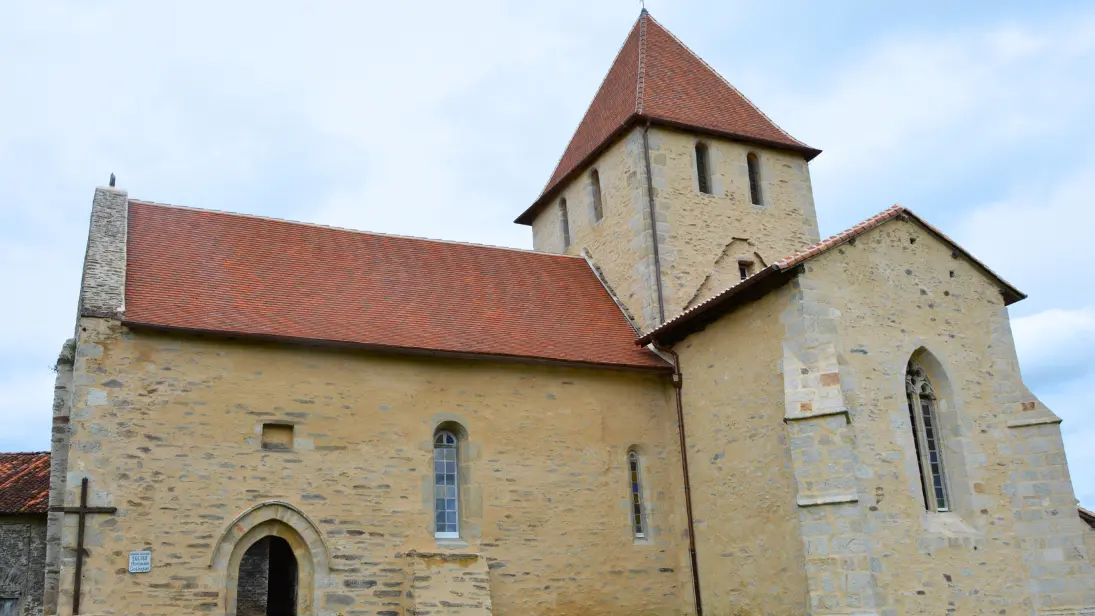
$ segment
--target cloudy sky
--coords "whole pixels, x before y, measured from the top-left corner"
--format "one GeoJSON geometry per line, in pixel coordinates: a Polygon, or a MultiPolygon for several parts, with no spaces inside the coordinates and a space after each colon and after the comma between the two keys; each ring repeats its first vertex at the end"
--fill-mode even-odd
{"type": "MultiPolygon", "coordinates": [[[[347,2],[41,1],[0,3],[0,288],[9,311],[0,332],[0,451],[48,449],[53,359],[72,329],[92,191],[114,172],[133,198],[267,215],[377,231],[531,248],[531,232],[510,222],[538,194],[639,11],[634,0],[347,2]]],[[[1095,221],[1095,6],[1085,2],[877,3],[648,0],[651,13],[794,135],[825,152],[811,164],[823,236],[846,227],[898,201],[942,228],[1032,297],[1012,307],[1013,324],[1027,382],[1061,417],[1078,497],[1095,509],[1095,290],[1085,248],[1095,221]]]]}

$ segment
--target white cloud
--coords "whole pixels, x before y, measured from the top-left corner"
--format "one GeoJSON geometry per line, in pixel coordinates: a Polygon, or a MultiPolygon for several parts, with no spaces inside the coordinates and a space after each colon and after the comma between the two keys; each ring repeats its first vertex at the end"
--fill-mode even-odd
{"type": "MultiPolygon", "coordinates": [[[[236,3],[196,0],[183,4],[106,0],[95,3],[43,0],[0,3],[0,56],[14,60],[0,65],[0,216],[0,288],[14,298],[19,326],[0,329],[0,449],[48,447],[52,375],[46,369],[71,330],[91,189],[114,170],[133,196],[181,204],[253,212],[373,230],[527,247],[529,231],[508,223],[538,194],[637,12],[636,4],[559,0],[554,3],[361,3],[348,1],[236,3]]],[[[778,77],[765,62],[767,41],[758,41],[748,69],[768,81],[740,85],[793,134],[825,150],[812,169],[822,222],[847,223],[917,193],[932,207],[949,208],[964,218],[953,235],[1032,296],[1018,310],[1042,311],[1014,322],[1027,378],[1047,385],[1037,391],[1063,417],[1074,466],[1081,455],[1076,435],[1090,401],[1061,366],[1071,358],[1085,358],[1083,336],[1095,298],[1069,268],[1078,261],[1095,220],[1087,190],[1095,181],[1095,151],[1076,153],[1076,144],[1095,143],[1095,84],[1081,78],[1095,62],[1095,13],[1087,12],[1012,23],[974,23],[915,35],[881,23],[880,44],[847,50],[843,64],[816,65],[810,90],[778,77]],[[975,170],[1004,196],[960,200],[975,170]]],[[[722,22],[762,18],[760,5],[719,3],[700,13],[681,4],[653,8],[669,27],[716,14],[722,22]]],[[[1077,483],[1093,495],[1091,463],[1073,467],[1077,483]]],[[[739,70],[732,57],[716,67],[739,70]]]]}
{"type": "Polygon", "coordinates": [[[1016,179],[999,173],[996,165],[1029,170],[1066,153],[1045,147],[1054,140],[1081,143],[1095,139],[1095,125],[1084,117],[1095,104],[1095,81],[1081,78],[1095,63],[1095,11],[1088,11],[1019,23],[978,24],[972,28],[899,35],[849,57],[845,64],[826,68],[828,78],[810,92],[783,90],[783,95],[772,95],[771,111],[794,135],[825,150],[811,167],[823,221],[834,220],[840,228],[899,201],[915,208],[957,208],[952,195],[966,195],[972,175],[996,172],[995,183],[1005,185],[1016,179]],[[1006,160],[1026,151],[1027,161],[1006,160]],[[908,202],[910,197],[930,197],[924,202],[908,202]]]}
{"type": "Polygon", "coordinates": [[[1063,166],[1053,178],[1031,177],[1004,200],[970,209],[955,228],[956,239],[1005,277],[1036,299],[1047,295],[1060,305],[1095,305],[1095,290],[1080,282],[1086,277],[1089,236],[1086,230],[1095,226],[1095,209],[1092,205],[1091,188],[1095,183],[1095,148],[1091,149],[1089,159],[1076,166],[1063,166]]]}
{"type": "Polygon", "coordinates": [[[1072,310],[1053,308],[1013,320],[1013,331],[1018,352],[1026,379],[1039,384],[1071,380],[1090,374],[1095,375],[1095,307],[1072,310]]]}

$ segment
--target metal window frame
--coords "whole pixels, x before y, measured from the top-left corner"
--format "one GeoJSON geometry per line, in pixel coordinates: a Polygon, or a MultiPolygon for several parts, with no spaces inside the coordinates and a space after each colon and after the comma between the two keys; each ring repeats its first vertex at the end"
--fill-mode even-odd
{"type": "Polygon", "coordinates": [[[913,426],[915,443],[923,495],[926,509],[935,512],[946,512],[952,510],[942,435],[938,415],[938,398],[924,368],[915,362],[910,362],[906,374],[906,397],[913,426]],[[942,494],[942,504],[936,492],[936,486],[930,458],[932,451],[928,445],[932,445],[938,460],[939,487],[942,494]],[[932,425],[933,438],[929,439],[925,422],[925,403],[929,420],[932,425]]]}
{"type": "Polygon", "coordinates": [[[636,450],[630,449],[627,456],[629,506],[628,508],[630,525],[634,539],[646,539],[648,534],[647,515],[643,493],[643,485],[640,456],[636,450]],[[638,513],[634,512],[637,505],[638,513]]]}
{"type": "Polygon", "coordinates": [[[436,433],[434,438],[433,457],[434,467],[432,471],[434,475],[433,485],[434,489],[434,537],[438,539],[460,539],[460,502],[459,459],[460,455],[459,438],[449,430],[443,430],[436,433]],[[448,484],[437,484],[436,471],[437,451],[440,449],[453,450],[456,464],[456,471],[453,476],[453,483],[456,505],[456,520],[455,525],[456,531],[437,531],[437,522],[436,491],[438,487],[448,487],[448,484]],[[452,439],[452,444],[438,442],[446,436],[452,439]]]}

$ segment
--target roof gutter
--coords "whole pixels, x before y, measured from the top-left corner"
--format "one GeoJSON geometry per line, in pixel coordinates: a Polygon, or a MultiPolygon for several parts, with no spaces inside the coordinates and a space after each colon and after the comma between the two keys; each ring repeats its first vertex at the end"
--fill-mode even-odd
{"type": "Polygon", "coordinates": [[[480,352],[468,352],[419,347],[406,347],[372,343],[254,333],[240,331],[185,327],[124,319],[120,322],[126,327],[164,334],[180,334],[263,343],[286,344],[309,347],[354,350],[397,355],[433,357],[437,358],[494,361],[524,364],[546,365],[646,373],[666,373],[673,371],[668,361],[663,365],[646,365],[573,360],[569,359],[480,352]]]}
{"type": "Polygon", "coordinates": [[[702,616],[703,612],[695,534],[689,467],[682,398],[683,382],[683,375],[680,368],[680,357],[674,350],[651,344],[652,350],[659,354],[671,355],[674,371],[672,383],[675,391],[676,413],[677,417],[686,512],[686,521],[691,572],[694,592],[695,612],[697,616],[702,616]]]}
{"type": "Polygon", "coordinates": [[[716,296],[679,315],[637,339],[634,344],[641,346],[652,344],[672,344],[684,337],[685,328],[690,332],[715,319],[722,314],[723,309],[751,300],[783,282],[800,270],[800,266],[795,266],[788,269],[782,269],[774,263],[731,288],[733,292],[716,296]]]}

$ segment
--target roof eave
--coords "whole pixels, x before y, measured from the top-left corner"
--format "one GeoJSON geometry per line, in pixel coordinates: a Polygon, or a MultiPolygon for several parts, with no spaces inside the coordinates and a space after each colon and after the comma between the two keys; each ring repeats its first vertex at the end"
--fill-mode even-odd
{"type": "Polygon", "coordinates": [[[578,163],[573,169],[547,188],[528,208],[513,221],[517,224],[530,225],[543,206],[554,198],[563,187],[580,174],[599,156],[610,147],[635,125],[646,122],[650,124],[667,127],[719,137],[734,141],[744,142],[786,151],[791,151],[803,154],[808,163],[823,151],[805,145],[799,146],[752,137],[743,134],[716,130],[696,125],[669,120],[662,118],[635,113],[626,120],[599,145],[578,163]]]}
{"type": "Polygon", "coordinates": [[[645,346],[653,342],[662,345],[673,345],[694,333],[701,330],[734,308],[759,298],[793,278],[802,268],[798,265],[785,269],[773,264],[735,286],[692,309],[685,317],[669,321],[635,340],[636,345],[645,346]]]}
{"type": "Polygon", "coordinates": [[[777,272],[796,274],[800,272],[805,262],[849,242],[895,218],[913,221],[946,245],[950,246],[954,257],[964,256],[971,264],[997,283],[1006,307],[1027,297],[1027,296],[991,270],[983,263],[943,233],[903,206],[895,206],[885,217],[870,226],[854,232],[848,231],[838,235],[842,238],[822,248],[815,248],[801,259],[781,266],[778,262],[705,302],[665,323],[636,340],[636,344],[645,346],[651,342],[673,344],[701,329],[727,312],[768,292],[790,277],[777,277],[769,284],[768,279],[775,277],[777,272]]]}
{"type": "Polygon", "coordinates": [[[166,333],[180,333],[228,338],[236,338],[253,341],[348,349],[395,354],[460,359],[490,360],[522,363],[654,373],[672,373],[672,365],[614,363],[494,353],[466,352],[420,347],[398,346],[316,338],[309,338],[213,329],[186,327],[122,319],[122,326],[166,333]]]}

